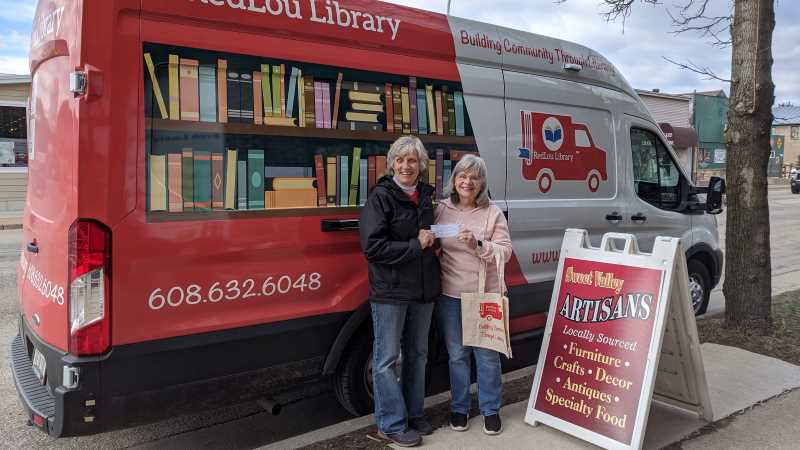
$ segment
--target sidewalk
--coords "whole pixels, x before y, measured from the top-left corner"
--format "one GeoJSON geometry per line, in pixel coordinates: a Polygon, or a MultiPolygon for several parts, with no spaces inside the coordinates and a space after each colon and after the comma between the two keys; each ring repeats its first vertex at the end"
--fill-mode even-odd
{"type": "Polygon", "coordinates": [[[22,211],[2,211],[0,214],[0,230],[15,229],[22,229],[22,211]]]}
{"type": "MultiPolygon", "coordinates": [[[[695,417],[656,402],[651,409],[644,446],[647,450],[667,447],[687,449],[776,448],[796,448],[800,437],[800,430],[796,425],[796,413],[800,404],[800,391],[785,393],[800,387],[800,367],[779,360],[736,348],[706,343],[701,346],[713,412],[713,424],[705,423],[695,417]],[[715,432],[723,427],[726,432],[715,432]]],[[[469,431],[459,433],[444,427],[424,439],[423,448],[432,449],[547,448],[553,450],[598,448],[545,425],[533,427],[523,422],[527,401],[504,406],[501,412],[504,428],[500,435],[488,436],[483,433],[480,417],[472,418],[469,431]]],[[[359,430],[373,423],[373,416],[366,416],[262,447],[271,450],[297,448],[327,440],[336,449],[334,437],[359,430]]],[[[446,393],[426,399],[426,407],[448,399],[446,393]]]]}

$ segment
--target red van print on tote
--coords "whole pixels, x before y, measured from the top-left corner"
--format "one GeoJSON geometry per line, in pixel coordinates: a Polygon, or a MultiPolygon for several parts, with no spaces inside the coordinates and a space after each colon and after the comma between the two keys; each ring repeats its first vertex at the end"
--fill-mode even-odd
{"type": "Polygon", "coordinates": [[[503,315],[499,305],[496,303],[480,303],[480,317],[488,319],[490,321],[493,319],[499,320],[503,320],[503,315]]]}
{"type": "Polygon", "coordinates": [[[585,124],[572,123],[572,117],[544,113],[521,111],[521,123],[522,137],[519,158],[523,159],[522,174],[526,180],[535,180],[541,193],[549,192],[555,181],[563,180],[576,181],[585,181],[589,192],[597,192],[601,182],[607,180],[606,163],[606,152],[595,145],[590,131],[585,124]]]}

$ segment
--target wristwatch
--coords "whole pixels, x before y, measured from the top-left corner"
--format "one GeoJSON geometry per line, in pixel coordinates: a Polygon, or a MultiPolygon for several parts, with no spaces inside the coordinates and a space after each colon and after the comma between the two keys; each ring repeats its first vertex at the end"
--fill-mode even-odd
{"type": "Polygon", "coordinates": [[[482,248],[483,244],[481,240],[477,240],[477,247],[475,248],[482,248]]]}

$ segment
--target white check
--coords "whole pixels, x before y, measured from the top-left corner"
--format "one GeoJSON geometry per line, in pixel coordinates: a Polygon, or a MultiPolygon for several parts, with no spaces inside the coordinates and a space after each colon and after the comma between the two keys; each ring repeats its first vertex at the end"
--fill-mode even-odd
{"type": "Polygon", "coordinates": [[[440,224],[438,225],[432,225],[431,229],[437,238],[454,237],[458,235],[459,231],[459,226],[456,224],[440,224]]]}

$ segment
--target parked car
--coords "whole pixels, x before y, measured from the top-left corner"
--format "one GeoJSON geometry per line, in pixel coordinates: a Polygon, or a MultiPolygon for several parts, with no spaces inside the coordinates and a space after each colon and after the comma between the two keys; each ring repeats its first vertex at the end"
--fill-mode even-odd
{"type": "Polygon", "coordinates": [[[790,181],[791,191],[794,195],[800,193],[800,171],[797,171],[791,175],[790,181]]]}

